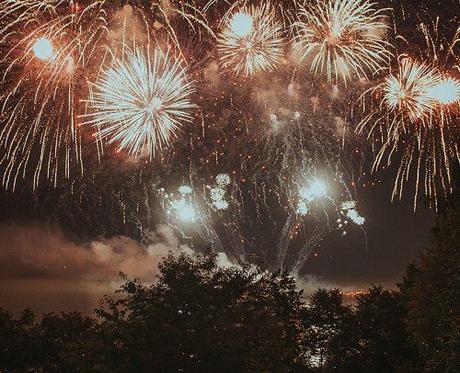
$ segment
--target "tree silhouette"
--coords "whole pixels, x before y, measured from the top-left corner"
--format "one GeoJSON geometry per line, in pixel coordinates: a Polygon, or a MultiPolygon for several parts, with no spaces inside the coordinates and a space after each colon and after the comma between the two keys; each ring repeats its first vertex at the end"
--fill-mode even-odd
{"type": "Polygon", "coordinates": [[[167,257],[160,267],[161,273],[157,282],[148,287],[136,281],[127,280],[123,286],[120,299],[106,298],[105,305],[96,312],[103,322],[105,349],[110,357],[109,368],[125,371],[145,371],[168,372],[176,371],[195,372],[247,372],[290,372],[300,365],[301,348],[298,340],[299,330],[298,320],[302,303],[301,292],[297,291],[294,280],[285,273],[269,273],[254,267],[218,268],[214,257],[191,257],[184,255],[177,258],[173,256],[167,257]]]}
{"type": "Polygon", "coordinates": [[[431,372],[457,372],[460,366],[460,225],[460,197],[456,195],[444,212],[439,216],[437,224],[432,233],[431,244],[421,255],[418,263],[409,267],[403,282],[400,286],[403,293],[408,300],[409,310],[407,320],[408,328],[412,335],[414,341],[419,347],[425,363],[425,370],[431,372]]]}

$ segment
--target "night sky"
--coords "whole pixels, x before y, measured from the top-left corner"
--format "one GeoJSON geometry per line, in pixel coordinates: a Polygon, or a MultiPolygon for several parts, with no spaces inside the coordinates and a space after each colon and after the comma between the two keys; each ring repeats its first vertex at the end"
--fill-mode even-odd
{"type": "MultiPolygon", "coordinates": [[[[362,93],[381,77],[333,83],[324,76],[314,75],[289,53],[276,61],[278,65],[253,76],[240,76],[238,71],[225,65],[215,41],[201,27],[193,28],[176,16],[171,23],[177,32],[173,38],[162,23],[164,14],[153,13],[142,0],[110,2],[107,35],[100,36],[95,16],[89,11],[82,22],[85,33],[74,37],[83,39],[92,33],[101,37],[82,68],[79,61],[72,67],[71,77],[57,78],[59,89],[42,89],[48,76],[32,73],[27,69],[42,68],[38,56],[16,39],[17,35],[26,38],[43,19],[41,14],[23,30],[17,30],[0,45],[0,55],[13,48],[14,52],[0,62],[0,73],[8,72],[0,86],[4,92],[14,92],[8,100],[1,95],[0,175],[5,185],[0,189],[0,306],[16,312],[28,306],[40,311],[90,311],[102,296],[117,289],[120,283],[119,271],[148,282],[156,276],[161,258],[168,253],[215,252],[221,265],[249,260],[272,270],[278,266],[275,248],[280,240],[283,225],[289,221],[289,250],[287,269],[303,245],[302,238],[328,221],[328,233],[313,247],[299,273],[299,284],[308,292],[318,287],[339,287],[346,291],[361,290],[374,283],[392,288],[401,280],[406,268],[429,243],[430,231],[437,219],[420,190],[416,213],[413,206],[414,184],[413,169],[401,201],[390,202],[395,175],[409,148],[417,146],[413,128],[403,131],[390,167],[369,176],[372,162],[381,143],[370,136],[368,140],[354,132],[364,113],[358,103],[362,93]],[[134,153],[117,148],[117,144],[104,144],[104,152],[94,144],[94,127],[83,123],[87,111],[97,118],[99,108],[89,99],[89,82],[100,81],[100,72],[107,68],[108,48],[119,54],[122,41],[142,44],[152,39],[163,49],[167,44],[178,61],[187,56],[187,74],[197,87],[187,94],[192,102],[190,120],[177,134],[177,138],[159,151],[144,144],[134,153]],[[163,191],[176,192],[182,185],[193,185],[193,197],[196,209],[203,208],[200,224],[182,224],[166,213],[172,204],[163,191]],[[322,177],[326,179],[336,195],[322,201],[325,213],[316,206],[304,217],[295,209],[301,184],[322,177]],[[362,228],[350,223],[345,236],[336,225],[341,203],[350,200],[356,201],[357,210],[366,220],[362,228]],[[208,202],[217,175],[223,173],[231,179],[223,192],[230,205],[221,211],[208,202]],[[85,171],[82,176],[79,161],[74,159],[74,137],[62,129],[71,122],[69,117],[83,125],[77,127],[78,146],[85,171]],[[43,102],[43,116],[37,116],[37,104],[32,102],[34,95],[43,102]],[[206,226],[211,227],[221,246],[210,240],[206,226]],[[57,179],[45,176],[48,166],[56,171],[57,179]],[[70,178],[63,175],[69,153],[70,178]],[[18,51],[26,56],[18,62],[13,58],[18,51]],[[30,138],[26,126],[37,125],[30,138]],[[15,85],[19,77],[25,82],[16,90],[15,85]],[[74,89],[71,102],[67,89],[74,89]],[[44,158],[45,166],[34,168],[44,158]],[[11,179],[11,172],[21,176],[11,179]]],[[[424,61],[434,58],[428,52],[419,25],[424,22],[434,29],[432,36],[440,46],[458,28],[459,1],[378,1],[378,8],[392,7],[385,36],[392,44],[393,56],[387,69],[394,69],[403,53],[424,61]]],[[[447,49],[438,48],[441,57],[435,63],[458,78],[458,55],[443,56],[447,49]]],[[[221,31],[225,1],[208,12],[209,27],[221,31]]],[[[439,187],[445,159],[435,152],[435,165],[425,158],[422,174],[434,166],[440,171],[431,181],[439,187]]],[[[136,99],[134,103],[151,115],[161,115],[165,109],[151,106],[155,102],[151,96],[146,104],[136,99]]],[[[458,139],[458,128],[453,125],[447,143],[451,148],[458,139]]],[[[59,8],[57,15],[82,11],[79,6],[59,8]]],[[[58,45],[67,41],[64,34],[48,35],[58,45]]],[[[437,144],[437,133],[427,135],[428,147],[437,144]]],[[[373,29],[376,38],[383,37],[373,29]]],[[[451,122],[458,125],[458,117],[451,122]]]]}

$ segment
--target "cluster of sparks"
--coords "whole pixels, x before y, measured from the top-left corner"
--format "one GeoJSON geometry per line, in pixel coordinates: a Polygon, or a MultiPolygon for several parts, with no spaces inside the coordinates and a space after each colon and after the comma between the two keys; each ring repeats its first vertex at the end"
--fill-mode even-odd
{"type": "MultiPolygon", "coordinates": [[[[356,111],[344,110],[348,103],[340,101],[340,88],[352,85],[365,109],[354,130],[368,138],[375,152],[373,171],[390,166],[397,152],[401,151],[393,196],[401,196],[415,163],[416,167],[415,205],[422,183],[426,195],[435,198],[452,190],[451,165],[460,163],[459,137],[460,81],[453,64],[440,67],[433,61],[402,54],[397,60],[389,36],[390,12],[367,0],[317,0],[301,3],[294,0],[288,10],[265,1],[252,5],[240,0],[230,6],[226,1],[211,0],[203,6],[194,1],[155,1],[146,6],[145,2],[136,0],[120,9],[110,1],[7,0],[0,3],[0,88],[0,136],[2,180],[5,187],[15,186],[18,178],[32,178],[35,188],[44,175],[56,185],[63,167],[65,177],[71,179],[75,167],[82,175],[87,148],[93,145],[99,162],[106,147],[115,146],[117,152],[140,160],[161,158],[168,147],[178,157],[172,141],[199,122],[206,139],[205,129],[217,125],[205,123],[238,112],[241,117],[237,121],[247,134],[237,153],[249,161],[240,165],[241,179],[259,179],[261,174],[267,176],[254,198],[271,193],[281,202],[283,189],[289,201],[294,193],[289,183],[306,167],[312,169],[326,162],[332,170],[342,167],[335,147],[344,149],[351,136],[343,123],[354,123],[356,111]],[[266,118],[254,118],[254,113],[244,112],[249,103],[234,110],[233,96],[228,99],[229,113],[203,114],[213,109],[215,95],[225,99],[226,88],[236,85],[251,92],[248,97],[270,111],[266,118]],[[297,105],[293,110],[278,97],[272,98],[269,88],[262,93],[258,84],[264,80],[276,87],[274,75],[287,81],[289,99],[297,105]],[[200,81],[229,79],[221,92],[200,85],[200,81]],[[331,86],[327,105],[319,91],[305,98],[303,92],[325,86],[331,86]],[[212,49],[205,56],[193,57],[194,40],[212,49]],[[338,127],[332,131],[323,122],[324,116],[332,116],[338,127]],[[253,134],[255,121],[267,124],[262,133],[253,134]],[[319,160],[320,154],[334,154],[334,160],[319,160]],[[213,63],[220,79],[210,79],[213,63]],[[332,115],[334,106],[341,105],[340,117],[332,115]],[[283,188],[274,185],[273,180],[288,185],[283,188]],[[182,44],[184,34],[193,38],[182,44]],[[206,102],[200,108],[194,100],[206,102]],[[361,88],[371,85],[363,94],[361,88]]],[[[281,237],[293,237],[299,230],[293,215],[307,217],[315,204],[327,199],[336,204],[323,180],[315,178],[297,192],[297,204],[290,213],[281,237]]],[[[167,203],[167,215],[184,223],[191,223],[205,216],[194,199],[195,189],[184,184],[175,194],[161,193],[167,203]]],[[[231,203],[227,188],[237,183],[227,173],[220,173],[212,185],[206,185],[203,199],[211,210],[225,212],[231,203]]],[[[337,223],[341,230],[349,221],[361,227],[366,221],[358,212],[354,199],[347,195],[347,200],[337,204],[337,223]]],[[[458,31],[449,47],[438,49],[454,56],[458,68],[458,31]]],[[[207,154],[204,146],[198,162],[207,167],[210,156],[217,158],[226,152],[207,154]]],[[[188,160],[191,180],[195,157],[190,152],[181,157],[188,160]]],[[[279,256],[285,259],[286,240],[281,238],[279,256]]],[[[231,140],[219,138],[216,142],[232,147],[231,140]]],[[[191,148],[196,148],[190,135],[191,148]]]]}
{"type": "Polygon", "coordinates": [[[212,186],[208,186],[210,194],[211,201],[212,206],[217,210],[225,210],[229,207],[229,203],[225,197],[227,191],[225,190],[230,183],[230,176],[227,174],[219,174],[216,178],[216,184],[212,186]]]}

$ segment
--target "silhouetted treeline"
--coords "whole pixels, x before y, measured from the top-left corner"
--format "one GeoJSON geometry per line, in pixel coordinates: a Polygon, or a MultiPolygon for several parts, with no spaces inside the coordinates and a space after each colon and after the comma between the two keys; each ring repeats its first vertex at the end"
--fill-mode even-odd
{"type": "Polygon", "coordinates": [[[431,244],[416,263],[410,266],[397,291],[389,291],[373,285],[366,294],[358,297],[355,306],[345,305],[340,290],[318,290],[306,300],[293,279],[286,273],[270,273],[252,266],[225,268],[218,267],[214,257],[196,256],[167,257],[160,266],[160,276],[154,284],[147,286],[135,280],[126,279],[118,294],[104,300],[91,319],[76,313],[48,314],[39,320],[29,309],[16,317],[0,309],[0,372],[278,372],[460,372],[460,210],[457,204],[441,215],[432,236],[431,244]]]}

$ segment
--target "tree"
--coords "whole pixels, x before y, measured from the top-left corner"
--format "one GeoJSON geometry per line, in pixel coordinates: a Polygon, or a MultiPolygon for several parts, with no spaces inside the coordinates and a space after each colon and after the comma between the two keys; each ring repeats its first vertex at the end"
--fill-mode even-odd
{"type": "Polygon", "coordinates": [[[460,365],[460,241],[460,199],[458,195],[451,200],[447,209],[439,216],[437,224],[432,233],[431,242],[427,250],[422,253],[419,262],[409,267],[403,282],[400,286],[401,290],[408,300],[409,308],[407,320],[408,328],[420,350],[425,364],[425,370],[431,372],[457,372],[460,365]]]}
{"type": "Polygon", "coordinates": [[[45,314],[39,326],[40,353],[41,367],[44,371],[71,372],[93,372],[98,371],[101,364],[99,332],[96,320],[84,316],[75,312],[70,313],[52,314],[45,314]]]}
{"type": "Polygon", "coordinates": [[[347,366],[350,356],[354,350],[351,331],[353,323],[353,315],[351,307],[343,305],[342,293],[338,290],[329,290],[319,289],[310,296],[309,303],[303,312],[303,341],[304,357],[308,364],[314,367],[318,367],[325,371],[334,370],[334,367],[339,366],[343,369],[347,366]]]}
{"type": "Polygon", "coordinates": [[[252,266],[225,268],[219,268],[214,257],[192,256],[183,255],[177,258],[173,256],[167,257],[160,267],[161,274],[156,282],[148,287],[136,281],[127,280],[123,286],[120,299],[106,298],[105,304],[97,312],[103,323],[106,356],[110,358],[106,361],[108,370],[145,372],[149,371],[166,372],[176,371],[197,372],[292,372],[300,366],[301,347],[299,341],[299,315],[303,304],[301,292],[297,291],[294,280],[285,273],[269,273],[252,266]]]}
{"type": "Polygon", "coordinates": [[[27,371],[37,366],[37,363],[40,359],[40,355],[38,333],[35,314],[29,309],[25,310],[16,318],[10,313],[1,308],[0,309],[0,371],[13,372],[20,372],[27,371]]]}
{"type": "Polygon", "coordinates": [[[355,313],[355,331],[358,344],[357,353],[354,357],[355,372],[405,372],[410,373],[419,371],[417,350],[410,342],[410,337],[405,327],[404,321],[407,314],[407,307],[404,297],[396,291],[383,290],[381,286],[372,286],[368,292],[358,297],[355,313]]]}

